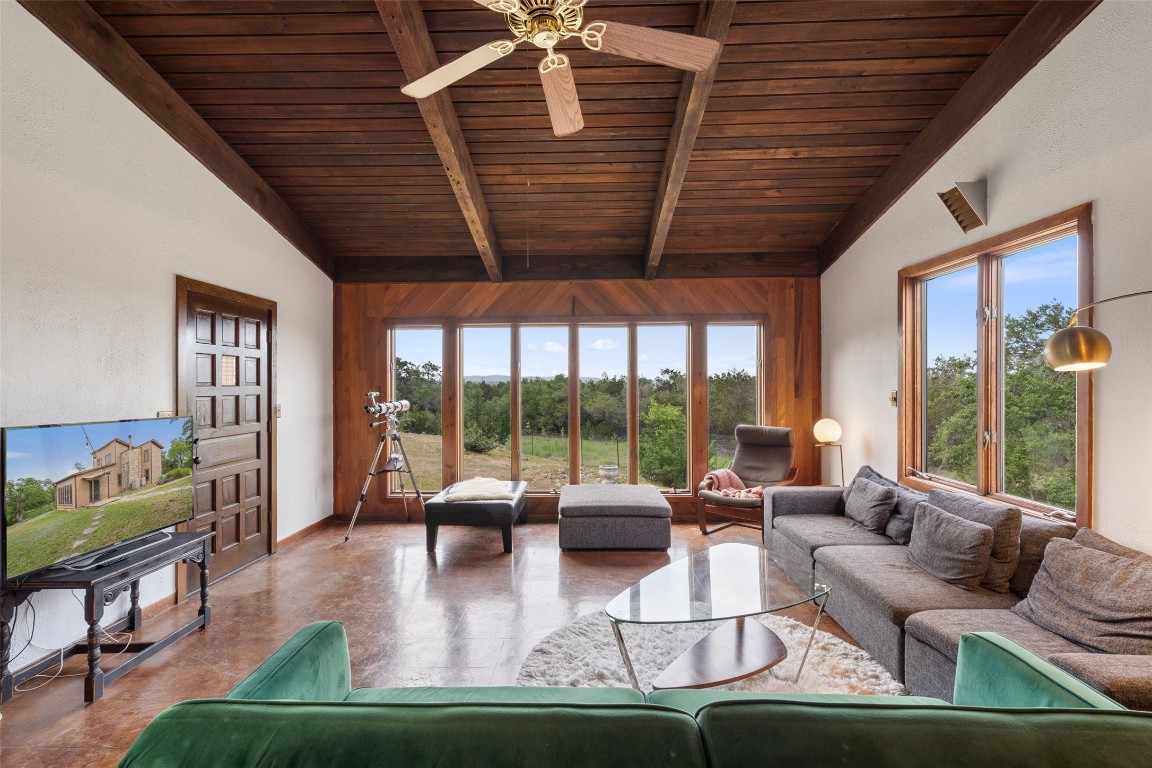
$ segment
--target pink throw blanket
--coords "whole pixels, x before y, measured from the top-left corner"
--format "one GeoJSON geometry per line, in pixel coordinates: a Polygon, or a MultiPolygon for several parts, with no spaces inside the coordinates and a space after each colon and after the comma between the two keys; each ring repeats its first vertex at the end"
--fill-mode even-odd
{"type": "Polygon", "coordinates": [[[759,486],[748,489],[737,475],[731,469],[719,469],[709,472],[704,479],[709,485],[709,489],[725,497],[744,498],[762,498],[764,493],[763,487],[759,486]]]}

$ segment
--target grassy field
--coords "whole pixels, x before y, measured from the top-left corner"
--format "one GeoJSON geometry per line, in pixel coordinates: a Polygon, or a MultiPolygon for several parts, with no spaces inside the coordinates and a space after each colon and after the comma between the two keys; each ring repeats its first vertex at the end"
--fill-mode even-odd
{"type": "MultiPolygon", "coordinates": [[[[522,438],[524,459],[520,478],[529,482],[529,489],[535,491],[558,490],[568,483],[567,437],[529,435],[522,438]]],[[[442,488],[441,464],[442,458],[441,437],[432,435],[403,434],[403,443],[421,492],[436,491],[442,488]]],[[[462,479],[480,476],[487,477],[508,478],[511,474],[511,455],[508,446],[501,446],[486,454],[466,453],[460,473],[462,479]]],[[[582,462],[580,473],[582,483],[597,483],[601,481],[598,468],[603,464],[617,464],[616,442],[608,440],[583,440],[581,444],[582,462]]],[[[620,482],[625,482],[628,475],[628,457],[626,445],[622,442],[620,446],[620,482]]],[[[372,456],[366,456],[364,470],[365,474],[372,456]]],[[[649,482],[641,477],[640,483],[649,482]]]]}
{"type": "Polygon", "coordinates": [[[190,489],[193,480],[188,476],[158,488],[150,486],[147,493],[138,491],[130,497],[113,500],[101,507],[56,510],[7,528],[7,572],[14,575],[44,566],[73,554],[75,542],[86,539],[81,550],[86,551],[109,545],[135,534],[168,526],[191,516],[192,500],[190,489]],[[95,531],[85,539],[83,532],[99,512],[103,513],[95,531]]]}

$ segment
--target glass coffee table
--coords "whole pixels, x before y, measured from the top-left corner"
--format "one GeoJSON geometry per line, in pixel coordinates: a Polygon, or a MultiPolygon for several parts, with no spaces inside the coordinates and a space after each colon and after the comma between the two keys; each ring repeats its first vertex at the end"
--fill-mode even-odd
{"type": "Polygon", "coordinates": [[[652,681],[653,689],[710,687],[731,683],[766,671],[785,659],[789,653],[780,638],[760,622],[745,619],[811,602],[819,609],[794,679],[799,679],[829,594],[829,586],[814,584],[809,588],[795,586],[779,570],[779,557],[758,546],[726,542],[671,563],[650,574],[612,599],[605,608],[633,688],[640,687],[620,629],[621,624],[682,624],[729,620],[695,643],[652,681]]]}

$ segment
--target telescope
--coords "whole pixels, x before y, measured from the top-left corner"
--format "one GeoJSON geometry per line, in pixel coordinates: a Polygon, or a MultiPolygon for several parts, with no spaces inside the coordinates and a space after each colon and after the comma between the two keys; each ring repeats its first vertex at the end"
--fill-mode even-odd
{"type": "Polygon", "coordinates": [[[378,402],[377,397],[381,394],[378,392],[368,392],[366,396],[371,400],[370,404],[364,407],[365,413],[371,416],[390,416],[410,411],[410,402],[406,400],[398,400],[394,401],[378,402]]]}

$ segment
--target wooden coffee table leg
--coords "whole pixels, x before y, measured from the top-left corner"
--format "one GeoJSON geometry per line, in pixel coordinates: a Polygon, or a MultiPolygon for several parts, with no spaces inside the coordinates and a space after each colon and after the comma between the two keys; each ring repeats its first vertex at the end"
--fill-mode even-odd
{"type": "Polygon", "coordinates": [[[610,619],[610,621],[619,650],[624,663],[632,685],[636,690],[640,690],[640,686],[633,667],[630,657],[629,657],[619,625],[616,621],[610,619]]]}

